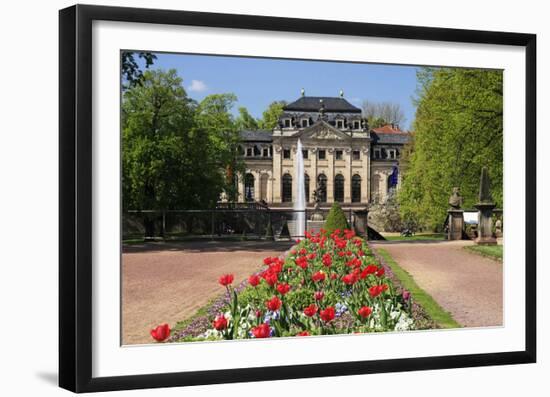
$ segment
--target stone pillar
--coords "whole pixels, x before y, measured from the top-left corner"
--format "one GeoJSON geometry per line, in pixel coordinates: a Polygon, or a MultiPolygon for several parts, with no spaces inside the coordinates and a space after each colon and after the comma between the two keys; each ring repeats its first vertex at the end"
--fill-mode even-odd
{"type": "Polygon", "coordinates": [[[281,195],[282,162],[282,149],[280,145],[274,146],[273,161],[273,173],[272,177],[273,179],[272,183],[273,195],[272,202],[277,203],[281,203],[282,200],[281,195]]]}
{"type": "Polygon", "coordinates": [[[360,175],[361,177],[361,202],[367,203],[371,200],[369,200],[371,192],[371,185],[370,187],[371,182],[370,178],[371,172],[370,156],[370,152],[369,148],[364,148],[362,151],[362,166],[360,175]]]}
{"type": "Polygon", "coordinates": [[[486,167],[483,167],[481,172],[480,183],[479,202],[474,206],[478,209],[479,213],[478,238],[474,241],[479,245],[496,245],[497,241],[495,237],[493,237],[492,226],[492,214],[495,207],[490,190],[490,182],[488,172],[486,167]]]}
{"type": "Polygon", "coordinates": [[[310,201],[308,202],[312,202],[314,201],[313,197],[313,193],[317,188],[317,179],[318,175],[317,168],[317,149],[313,147],[310,151],[310,174],[309,172],[310,180],[310,198],[309,196],[310,201]]]}
{"type": "Polygon", "coordinates": [[[334,178],[335,174],[334,163],[334,149],[332,148],[326,149],[327,153],[328,166],[327,173],[327,203],[334,203],[334,178]]]}
{"type": "Polygon", "coordinates": [[[388,192],[388,176],[386,172],[381,172],[380,175],[380,191],[379,191],[381,203],[385,203],[387,198],[388,192]]]}
{"type": "Polygon", "coordinates": [[[253,171],[254,179],[254,200],[256,201],[260,201],[261,197],[261,175],[260,171],[253,171]]]}
{"type": "Polygon", "coordinates": [[[344,173],[343,174],[345,179],[344,192],[344,203],[351,203],[351,186],[352,168],[352,164],[351,160],[352,156],[352,151],[350,147],[344,151],[346,164],[344,173]]]}
{"type": "Polygon", "coordinates": [[[238,188],[238,193],[237,202],[243,202],[245,201],[244,192],[244,174],[238,176],[238,184],[237,182],[238,188]]]}
{"type": "Polygon", "coordinates": [[[273,182],[274,180],[272,176],[272,172],[268,172],[267,175],[268,175],[267,186],[267,195],[266,200],[268,203],[272,203],[273,201],[273,182]]]}
{"type": "Polygon", "coordinates": [[[463,210],[459,209],[450,209],[446,212],[448,212],[448,233],[447,240],[461,240],[464,227],[464,219],[463,210]]]}

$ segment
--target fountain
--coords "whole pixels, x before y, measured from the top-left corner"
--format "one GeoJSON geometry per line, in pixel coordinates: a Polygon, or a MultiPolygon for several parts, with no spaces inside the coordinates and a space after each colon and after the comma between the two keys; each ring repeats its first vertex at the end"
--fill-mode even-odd
{"type": "Polygon", "coordinates": [[[294,217],[295,223],[295,235],[298,236],[303,237],[305,233],[305,213],[306,203],[304,179],[304,165],[302,147],[301,141],[302,140],[298,139],[297,145],[296,162],[295,169],[297,173],[297,199],[294,203],[294,210],[299,212],[296,212],[294,217]]]}

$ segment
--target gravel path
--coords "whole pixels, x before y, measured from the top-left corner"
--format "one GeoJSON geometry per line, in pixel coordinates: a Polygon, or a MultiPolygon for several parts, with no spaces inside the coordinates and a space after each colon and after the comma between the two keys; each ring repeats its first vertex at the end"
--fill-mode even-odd
{"type": "Polygon", "coordinates": [[[466,327],[499,326],[503,324],[503,265],[499,262],[467,251],[463,247],[467,245],[473,245],[472,241],[460,241],[420,242],[369,242],[375,248],[381,248],[387,251],[399,265],[412,275],[418,285],[433,297],[443,308],[451,313],[456,321],[466,327]]]}
{"type": "Polygon", "coordinates": [[[267,256],[279,256],[291,247],[291,242],[197,242],[175,243],[154,243],[124,247],[122,258],[122,310],[123,344],[152,343],[149,330],[158,324],[166,322],[172,326],[177,322],[185,319],[193,314],[215,296],[224,292],[217,281],[220,275],[227,273],[235,274],[235,285],[263,266],[262,259],[267,256]]]}

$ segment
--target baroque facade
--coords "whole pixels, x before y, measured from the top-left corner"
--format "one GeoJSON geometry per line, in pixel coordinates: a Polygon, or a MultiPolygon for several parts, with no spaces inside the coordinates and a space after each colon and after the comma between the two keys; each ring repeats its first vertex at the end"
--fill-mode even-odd
{"type": "Polygon", "coordinates": [[[276,127],[271,131],[241,131],[241,151],[246,167],[245,175],[238,182],[239,201],[262,201],[273,207],[291,208],[298,193],[296,166],[298,140],[301,141],[304,166],[304,180],[306,201],[311,208],[314,204],[315,190],[322,206],[338,201],[344,208],[360,207],[372,203],[385,202],[392,189],[398,189],[400,184],[399,160],[403,146],[409,139],[409,134],[392,125],[370,129],[366,119],[362,117],[362,111],[347,101],[341,92],[339,97],[315,97],[305,96],[302,90],[302,96],[297,100],[285,106],[276,127]]]}

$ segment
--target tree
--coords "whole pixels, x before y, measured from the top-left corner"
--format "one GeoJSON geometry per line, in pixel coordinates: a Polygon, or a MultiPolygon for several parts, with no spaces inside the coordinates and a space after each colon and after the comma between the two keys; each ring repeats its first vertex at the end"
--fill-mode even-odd
{"type": "Polygon", "coordinates": [[[377,102],[366,100],[362,104],[363,114],[369,121],[369,127],[374,128],[389,124],[403,124],[406,120],[404,113],[399,103],[385,102],[377,102]]]}
{"type": "Polygon", "coordinates": [[[277,125],[280,116],[283,112],[283,107],[287,105],[287,101],[273,101],[269,106],[263,113],[262,118],[259,122],[259,126],[261,129],[270,130],[274,129],[277,125]]]}
{"type": "Polygon", "coordinates": [[[248,111],[245,107],[238,107],[239,116],[235,120],[236,127],[240,130],[258,130],[258,122],[248,111]]]}
{"type": "Polygon", "coordinates": [[[331,233],[335,230],[338,229],[342,231],[346,229],[349,229],[349,225],[345,214],[340,206],[337,202],[334,202],[328,214],[323,227],[327,232],[331,233]]]}
{"type": "Polygon", "coordinates": [[[150,52],[133,52],[125,51],[122,52],[121,67],[122,76],[124,81],[123,86],[124,89],[127,89],[138,84],[140,84],[143,78],[143,73],[140,68],[135,58],[136,54],[141,60],[142,58],[145,62],[145,68],[148,69],[154,62],[158,58],[150,52]]]}
{"type": "Polygon", "coordinates": [[[503,150],[503,107],[502,102],[503,78],[502,71],[452,68],[425,68],[418,71],[417,109],[412,141],[403,153],[403,184],[398,195],[402,217],[405,222],[411,221],[433,228],[441,227],[445,219],[449,196],[454,186],[459,187],[464,200],[463,208],[472,208],[478,197],[480,171],[483,166],[488,167],[492,183],[492,193],[497,206],[502,206],[503,150]]]}
{"type": "MultiPolygon", "coordinates": [[[[176,71],[148,70],[143,73],[142,82],[124,91],[122,107],[122,153],[123,209],[152,210],[213,208],[227,185],[226,168],[234,162],[238,137],[230,109],[236,98],[231,94],[214,95],[207,97],[199,104],[188,98],[176,71]]],[[[152,220],[148,220],[145,228],[152,228],[152,220]]]]}

